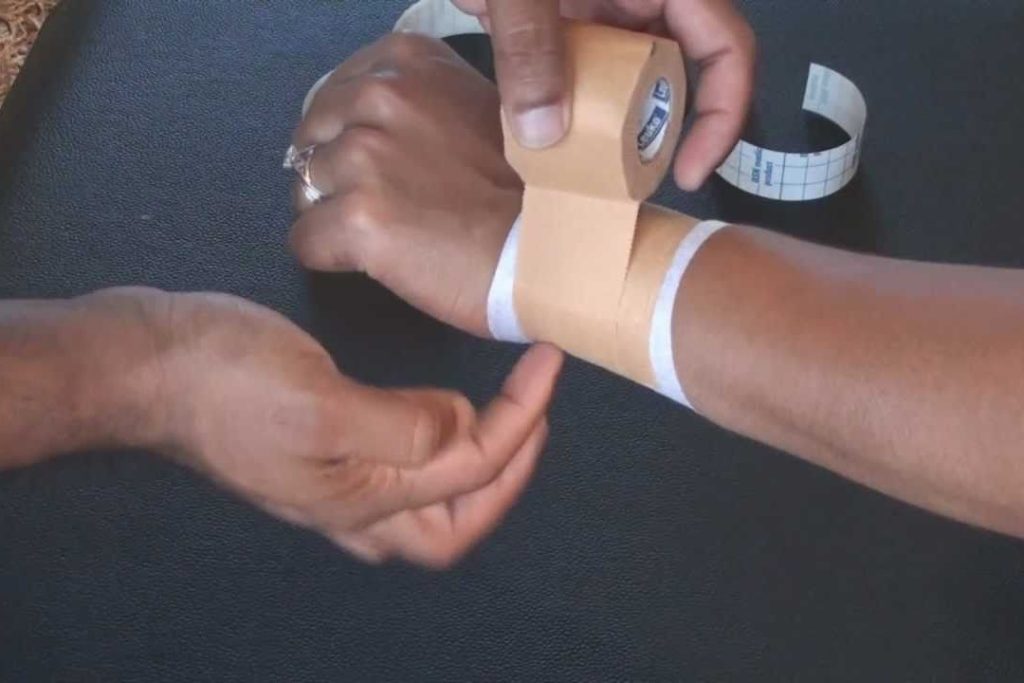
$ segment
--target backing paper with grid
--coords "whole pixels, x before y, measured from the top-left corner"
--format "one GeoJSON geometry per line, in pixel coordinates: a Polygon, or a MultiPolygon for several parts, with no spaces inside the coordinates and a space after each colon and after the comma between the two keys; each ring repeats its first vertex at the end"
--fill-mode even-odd
{"type": "Polygon", "coordinates": [[[847,184],[856,174],[867,116],[867,107],[862,93],[853,82],[837,72],[813,62],[809,70],[802,110],[820,115],[841,127],[851,139],[834,149],[811,153],[789,153],[770,150],[741,140],[717,171],[724,180],[746,192],[762,197],[785,201],[800,201],[818,199],[835,193],[847,184]]]}

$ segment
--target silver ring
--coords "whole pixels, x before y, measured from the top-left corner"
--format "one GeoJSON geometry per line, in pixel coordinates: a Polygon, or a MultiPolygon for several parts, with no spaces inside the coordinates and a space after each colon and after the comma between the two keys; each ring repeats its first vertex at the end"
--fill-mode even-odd
{"type": "Polygon", "coordinates": [[[312,204],[316,204],[324,198],[325,194],[314,185],[311,175],[312,171],[312,160],[316,150],[316,145],[311,145],[300,150],[296,149],[295,146],[290,146],[286,154],[283,166],[287,169],[294,170],[301,181],[304,198],[312,204]]]}

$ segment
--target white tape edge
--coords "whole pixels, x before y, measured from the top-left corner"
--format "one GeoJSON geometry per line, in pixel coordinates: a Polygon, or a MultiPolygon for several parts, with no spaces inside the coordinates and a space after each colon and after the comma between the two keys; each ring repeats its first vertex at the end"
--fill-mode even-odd
{"type": "MultiPolygon", "coordinates": [[[[655,389],[665,396],[689,408],[693,409],[679,378],[673,346],[673,318],[675,304],[683,278],[695,255],[710,237],[728,224],[721,221],[704,221],[699,223],[680,241],[661,284],[653,313],[649,343],[649,356],[654,375],[655,389]]],[[[507,237],[488,293],[487,308],[488,328],[493,338],[505,342],[529,343],[530,339],[524,334],[515,310],[514,289],[521,217],[517,217],[507,237]]]]}
{"type": "Polygon", "coordinates": [[[783,201],[805,201],[823,198],[839,191],[851,181],[859,168],[860,152],[867,120],[867,106],[863,94],[855,84],[840,73],[819,64],[811,63],[809,70],[802,109],[830,120],[844,130],[851,140],[832,149],[806,154],[774,151],[741,140],[717,171],[718,175],[731,185],[756,196],[783,201]]]}
{"type": "Polygon", "coordinates": [[[464,13],[448,0],[420,0],[407,9],[396,22],[392,32],[411,32],[441,38],[464,34],[477,34],[485,32],[483,26],[475,16],[464,13]]]}
{"type": "Polygon", "coordinates": [[[518,238],[522,220],[520,215],[515,221],[504,244],[488,295],[487,308],[488,328],[493,338],[502,341],[518,343],[527,343],[531,341],[522,330],[515,308],[514,289],[518,250],[518,238]]]}
{"type": "Polygon", "coordinates": [[[713,235],[728,224],[720,221],[703,221],[695,226],[680,242],[661,285],[652,318],[649,352],[657,391],[667,397],[693,410],[678,376],[672,341],[673,335],[672,323],[675,303],[684,274],[701,246],[713,235]]]}

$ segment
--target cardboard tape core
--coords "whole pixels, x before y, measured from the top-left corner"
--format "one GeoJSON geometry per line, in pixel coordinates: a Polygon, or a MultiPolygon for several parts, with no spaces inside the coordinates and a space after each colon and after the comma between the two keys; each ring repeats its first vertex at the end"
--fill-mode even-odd
{"type": "Polygon", "coordinates": [[[664,143],[672,110],[672,87],[667,78],[659,77],[653,86],[645,104],[641,127],[637,135],[637,149],[641,159],[645,163],[652,161],[661,149],[664,143]]]}

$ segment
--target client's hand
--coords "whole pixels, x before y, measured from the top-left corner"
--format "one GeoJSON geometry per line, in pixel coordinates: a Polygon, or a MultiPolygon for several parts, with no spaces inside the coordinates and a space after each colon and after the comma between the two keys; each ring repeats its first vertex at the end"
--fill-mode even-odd
{"type": "Polygon", "coordinates": [[[388,36],[352,56],[338,68],[314,98],[310,110],[294,134],[293,144],[300,150],[315,145],[311,166],[312,183],[327,196],[312,206],[297,192],[300,215],[292,230],[292,247],[303,264],[315,270],[362,270],[429,315],[477,335],[487,336],[486,297],[504,240],[521,206],[522,185],[503,155],[497,89],[442,43],[422,36],[400,34],[388,36]]]}
{"type": "Polygon", "coordinates": [[[169,294],[147,289],[116,289],[75,300],[74,326],[63,331],[76,337],[92,380],[84,382],[88,398],[75,403],[98,405],[101,390],[121,401],[106,413],[122,423],[109,431],[111,440],[152,447],[170,453],[278,517],[315,530],[367,560],[378,561],[395,555],[426,566],[448,566],[487,533],[514,502],[532,471],[546,436],[545,411],[562,356],[551,347],[539,346],[528,351],[506,381],[501,394],[478,415],[465,397],[448,391],[420,389],[386,391],[364,386],[339,373],[329,355],[318,343],[278,313],[234,297],[215,294],[169,294]]]}

